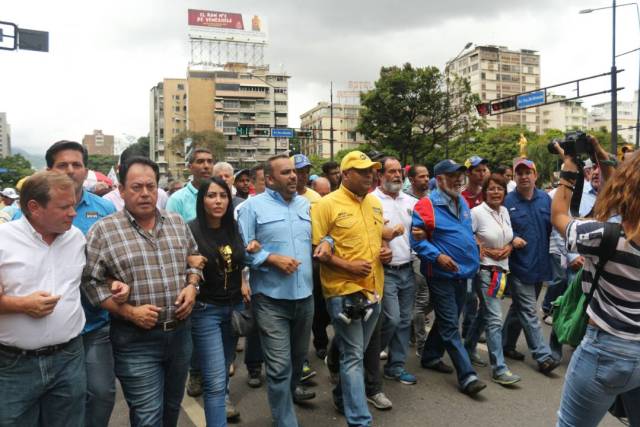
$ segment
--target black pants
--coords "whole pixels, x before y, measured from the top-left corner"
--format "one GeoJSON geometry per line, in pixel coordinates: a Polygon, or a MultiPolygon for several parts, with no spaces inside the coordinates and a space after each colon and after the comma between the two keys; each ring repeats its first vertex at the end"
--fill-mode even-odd
{"type": "Polygon", "coordinates": [[[331,322],[329,315],[326,308],[325,300],[322,293],[322,289],[319,271],[319,263],[313,261],[313,286],[314,308],[314,314],[312,326],[313,338],[313,345],[316,350],[327,349],[329,343],[329,339],[326,330],[331,322]]]}

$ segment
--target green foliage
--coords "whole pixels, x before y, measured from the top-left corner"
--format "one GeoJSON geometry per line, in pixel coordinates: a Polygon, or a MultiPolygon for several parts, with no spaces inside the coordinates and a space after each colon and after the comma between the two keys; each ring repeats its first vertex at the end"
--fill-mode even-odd
{"type": "Polygon", "coordinates": [[[34,173],[34,171],[29,161],[19,154],[15,154],[17,155],[0,158],[0,168],[6,168],[8,172],[0,173],[0,187],[4,188],[7,187],[11,187],[15,188],[16,183],[22,178],[30,175],[34,173]]]}
{"type": "Polygon", "coordinates": [[[120,156],[126,158],[134,156],[140,156],[144,157],[151,158],[149,136],[139,137],[136,143],[132,144],[126,148],[120,156]]]}
{"type": "Polygon", "coordinates": [[[108,155],[89,155],[87,168],[91,170],[95,170],[107,175],[112,167],[116,167],[118,160],[118,156],[108,155]]]}
{"type": "Polygon", "coordinates": [[[169,148],[174,151],[180,153],[184,156],[184,142],[186,138],[192,138],[192,148],[205,148],[211,151],[215,160],[225,159],[225,149],[226,145],[223,133],[213,130],[206,130],[197,132],[189,131],[182,132],[173,137],[169,144],[169,148]]]}

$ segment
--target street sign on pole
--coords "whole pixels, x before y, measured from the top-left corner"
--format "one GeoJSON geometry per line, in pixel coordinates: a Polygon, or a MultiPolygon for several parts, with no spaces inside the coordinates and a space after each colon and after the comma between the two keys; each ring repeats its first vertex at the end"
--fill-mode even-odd
{"type": "Polygon", "coordinates": [[[271,137],[276,138],[293,138],[294,136],[294,129],[288,128],[271,128],[271,137]]]}
{"type": "Polygon", "coordinates": [[[17,35],[18,27],[13,23],[0,21],[0,49],[5,50],[17,50],[17,35]]]}
{"type": "Polygon", "coordinates": [[[521,109],[538,105],[546,103],[545,90],[538,90],[538,91],[526,93],[521,95],[517,96],[516,101],[517,108],[521,109]]]}

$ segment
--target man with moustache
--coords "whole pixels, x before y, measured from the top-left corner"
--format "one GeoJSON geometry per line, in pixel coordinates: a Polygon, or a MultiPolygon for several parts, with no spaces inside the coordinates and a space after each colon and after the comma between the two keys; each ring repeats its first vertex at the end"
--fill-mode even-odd
{"type": "Polygon", "coordinates": [[[413,212],[413,226],[422,229],[427,235],[426,239],[417,240],[411,235],[412,247],[422,262],[421,270],[427,280],[436,316],[434,324],[426,340],[421,357],[422,367],[444,373],[452,373],[453,369],[442,361],[444,350],[448,353],[456,369],[460,391],[472,397],[485,388],[486,384],[479,379],[472,365],[459,333],[459,319],[464,303],[468,280],[474,276],[479,266],[479,252],[472,228],[470,210],[461,193],[466,167],[448,159],[440,162],[433,168],[438,187],[428,197],[418,201],[413,212]]]}

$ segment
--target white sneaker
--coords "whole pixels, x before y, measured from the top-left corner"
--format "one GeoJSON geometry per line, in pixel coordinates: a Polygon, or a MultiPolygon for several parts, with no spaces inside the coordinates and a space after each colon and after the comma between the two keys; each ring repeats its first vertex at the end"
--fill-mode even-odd
{"type": "Polygon", "coordinates": [[[367,401],[373,405],[376,408],[380,410],[388,410],[392,408],[392,402],[386,396],[382,391],[372,396],[367,396],[367,401]]]}
{"type": "Polygon", "coordinates": [[[385,350],[381,351],[380,356],[380,360],[387,360],[388,356],[388,354],[385,350]]]}

